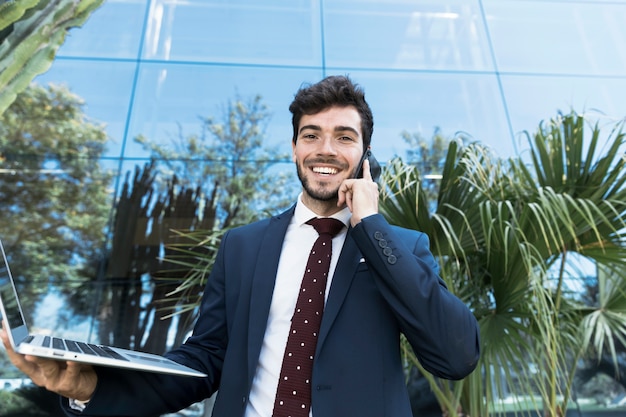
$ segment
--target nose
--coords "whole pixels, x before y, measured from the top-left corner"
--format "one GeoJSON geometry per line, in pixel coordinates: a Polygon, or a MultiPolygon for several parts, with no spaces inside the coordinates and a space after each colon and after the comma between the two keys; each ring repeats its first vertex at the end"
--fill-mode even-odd
{"type": "Polygon", "coordinates": [[[331,137],[327,137],[323,138],[319,141],[318,154],[323,155],[336,155],[335,143],[331,137]]]}

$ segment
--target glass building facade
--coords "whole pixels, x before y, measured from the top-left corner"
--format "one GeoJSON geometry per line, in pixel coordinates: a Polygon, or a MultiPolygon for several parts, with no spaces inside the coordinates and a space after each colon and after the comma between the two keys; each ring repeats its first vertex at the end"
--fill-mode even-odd
{"type": "MultiPolygon", "coordinates": [[[[523,131],[534,132],[542,121],[571,110],[592,115],[602,126],[626,118],[626,0],[142,0],[106,0],[82,27],[70,30],[50,69],[35,79],[39,85],[62,84],[84,100],[86,116],[105,125],[109,139],[100,163],[113,173],[112,202],[116,199],[126,174],[150,161],[151,153],[134,139],[139,136],[169,147],[173,136],[199,134],[202,117],[222,117],[225,104],[238,97],[260,96],[271,114],[263,140],[286,155],[291,153],[292,126],[288,107],[297,89],[305,83],[313,83],[329,75],[348,75],[363,87],[374,114],[372,149],[382,164],[408,151],[402,132],[417,133],[428,140],[436,131],[450,138],[458,134],[489,146],[498,157],[524,156],[528,146],[523,131]]],[[[295,172],[291,158],[284,158],[273,167],[280,172],[295,172]]],[[[61,314],[62,306],[48,303],[50,317],[61,314]]],[[[92,335],[89,323],[79,332],[92,335]]]]}
{"type": "Polygon", "coordinates": [[[525,152],[526,144],[519,132],[535,130],[540,121],[554,117],[558,111],[599,112],[613,120],[626,116],[626,85],[626,1],[544,1],[536,0],[376,1],[348,0],[278,1],[254,0],[217,1],[205,0],[107,0],[80,29],[72,30],[50,70],[36,79],[40,83],[65,83],[88,103],[87,115],[106,124],[111,141],[106,155],[119,162],[148,156],[132,139],[141,133],[154,141],[164,141],[180,126],[188,133],[198,128],[198,116],[219,114],[221,104],[238,94],[243,97],[260,94],[273,114],[266,139],[290,152],[290,115],[287,108],[298,86],[334,74],[347,74],[364,87],[376,120],[372,147],[382,161],[405,152],[401,131],[417,132],[428,138],[437,127],[446,137],[461,132],[489,146],[502,158],[525,152]]]}

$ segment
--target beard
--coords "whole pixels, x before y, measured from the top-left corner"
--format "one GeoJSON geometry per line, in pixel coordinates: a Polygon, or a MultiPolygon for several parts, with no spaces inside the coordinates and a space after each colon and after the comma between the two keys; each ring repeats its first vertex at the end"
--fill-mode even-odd
{"type": "Polygon", "coordinates": [[[338,193],[339,185],[334,189],[328,188],[314,189],[309,180],[304,173],[304,169],[300,163],[296,163],[296,168],[298,177],[300,181],[305,192],[311,197],[316,200],[321,201],[332,201],[338,199],[338,193]]]}

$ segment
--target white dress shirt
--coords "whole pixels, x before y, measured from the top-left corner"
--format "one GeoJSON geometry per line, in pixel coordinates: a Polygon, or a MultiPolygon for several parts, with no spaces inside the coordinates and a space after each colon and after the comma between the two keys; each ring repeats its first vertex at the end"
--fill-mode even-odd
{"type": "MultiPolygon", "coordinates": [[[[293,315],[304,271],[310,251],[318,235],[314,228],[305,222],[318,216],[303,204],[300,195],[297,201],[294,215],[287,229],[281,252],[267,325],[256,371],[253,382],[245,417],[268,417],[272,414],[284,352],[293,315]]],[[[347,231],[347,227],[332,239],[332,255],[326,290],[327,296],[338,259],[345,240],[347,231]]],[[[347,226],[351,215],[350,209],[346,208],[331,216],[341,221],[347,226]]]]}

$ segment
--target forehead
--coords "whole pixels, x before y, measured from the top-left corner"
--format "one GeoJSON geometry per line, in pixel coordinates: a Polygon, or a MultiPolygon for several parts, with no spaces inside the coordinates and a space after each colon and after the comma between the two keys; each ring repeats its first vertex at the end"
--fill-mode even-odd
{"type": "Polygon", "coordinates": [[[308,115],[303,115],[299,124],[299,131],[304,128],[325,129],[337,130],[338,129],[348,128],[354,130],[360,135],[362,135],[361,122],[361,118],[357,110],[352,106],[342,107],[334,106],[317,113],[308,115]]]}

